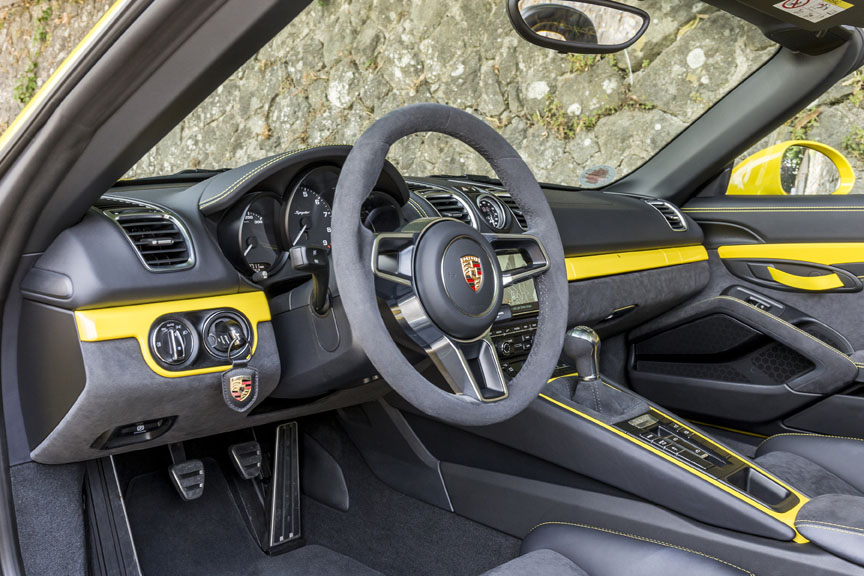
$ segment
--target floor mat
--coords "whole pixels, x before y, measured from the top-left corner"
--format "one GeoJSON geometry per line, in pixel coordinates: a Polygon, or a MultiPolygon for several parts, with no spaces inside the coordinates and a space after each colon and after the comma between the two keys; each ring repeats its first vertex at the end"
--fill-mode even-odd
{"type": "Polygon", "coordinates": [[[169,480],[167,471],[138,476],[130,482],[126,498],[126,505],[142,571],[145,576],[161,575],[206,576],[226,575],[237,576],[381,576],[377,572],[350,558],[321,546],[309,545],[286,554],[271,557],[264,554],[253,540],[232,500],[227,483],[217,464],[210,460],[205,460],[206,484],[203,497],[190,502],[182,502],[169,480]]]}
{"type": "Polygon", "coordinates": [[[312,422],[303,422],[301,430],[315,438],[342,466],[350,497],[349,512],[341,512],[307,497],[303,499],[303,532],[308,542],[327,546],[391,576],[475,576],[518,556],[521,542],[514,538],[449,512],[424,503],[391,489],[374,476],[357,450],[333,418],[322,418],[312,422]]]}

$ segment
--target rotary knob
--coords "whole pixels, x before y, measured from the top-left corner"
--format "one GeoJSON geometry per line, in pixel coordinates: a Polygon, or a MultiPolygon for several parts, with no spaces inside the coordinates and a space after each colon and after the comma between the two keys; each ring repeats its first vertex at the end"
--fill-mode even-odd
{"type": "Polygon", "coordinates": [[[191,325],[181,319],[169,318],[158,323],[152,331],[150,340],[151,350],[156,358],[164,365],[175,366],[184,364],[193,359],[197,348],[197,335],[191,325]]]}

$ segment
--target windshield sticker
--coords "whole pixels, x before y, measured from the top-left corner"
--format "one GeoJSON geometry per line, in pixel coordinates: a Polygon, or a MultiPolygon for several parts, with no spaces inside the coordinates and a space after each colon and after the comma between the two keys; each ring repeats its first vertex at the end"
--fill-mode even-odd
{"type": "Polygon", "coordinates": [[[606,185],[610,183],[615,179],[616,173],[615,169],[611,166],[607,165],[599,165],[587,168],[579,177],[581,186],[585,188],[598,188],[606,185]]]}
{"type": "Polygon", "coordinates": [[[853,5],[842,0],[784,0],[784,1],[774,5],[774,7],[786,13],[803,19],[813,23],[816,23],[841,13],[846,10],[853,7],[853,5]]]}

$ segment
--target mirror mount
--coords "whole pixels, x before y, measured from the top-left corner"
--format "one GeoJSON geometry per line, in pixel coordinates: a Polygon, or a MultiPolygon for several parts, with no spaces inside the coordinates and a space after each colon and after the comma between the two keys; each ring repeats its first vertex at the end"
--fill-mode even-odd
{"type": "Polygon", "coordinates": [[[526,0],[507,0],[507,10],[510,21],[515,30],[523,39],[536,45],[563,53],[596,54],[607,54],[621,51],[633,45],[647,30],[650,20],[649,14],[640,9],[609,0],[593,0],[583,1],[551,0],[547,2],[531,4],[520,9],[520,4],[524,4],[526,0]],[[584,6],[612,10],[622,14],[641,19],[641,24],[631,37],[613,43],[603,44],[602,31],[598,31],[590,17],[579,8],[584,6]]]}

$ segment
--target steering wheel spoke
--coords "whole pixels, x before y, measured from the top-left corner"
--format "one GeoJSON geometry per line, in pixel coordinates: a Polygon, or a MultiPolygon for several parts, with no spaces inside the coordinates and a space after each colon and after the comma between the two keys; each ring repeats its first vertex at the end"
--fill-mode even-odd
{"type": "Polygon", "coordinates": [[[508,396],[507,384],[494,346],[489,337],[470,343],[461,343],[442,334],[440,338],[424,347],[427,354],[455,394],[482,402],[491,402],[502,400],[508,396]]]}
{"type": "Polygon", "coordinates": [[[374,235],[372,250],[372,269],[376,279],[376,284],[381,280],[391,283],[410,287],[412,282],[412,260],[418,233],[409,231],[380,233],[374,235]]]}
{"type": "Polygon", "coordinates": [[[515,267],[510,267],[502,271],[502,281],[504,287],[544,274],[550,267],[550,261],[546,250],[540,240],[534,236],[523,234],[491,234],[483,234],[499,256],[516,255],[520,256],[515,267]]]}

